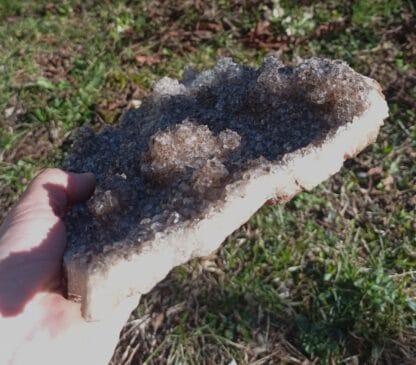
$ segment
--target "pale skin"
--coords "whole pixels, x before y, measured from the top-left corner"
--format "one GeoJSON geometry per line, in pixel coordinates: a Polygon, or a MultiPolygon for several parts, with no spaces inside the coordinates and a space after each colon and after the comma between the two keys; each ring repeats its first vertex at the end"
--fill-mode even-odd
{"type": "Polygon", "coordinates": [[[72,364],[108,364],[117,343],[121,329],[137,304],[137,298],[130,298],[124,302],[107,318],[99,322],[87,322],[81,317],[80,304],[69,301],[63,297],[62,276],[62,259],[66,243],[66,232],[62,217],[66,209],[75,203],[85,201],[92,193],[96,182],[92,174],[82,174],[66,173],[58,169],[48,169],[39,174],[31,183],[18,202],[7,216],[0,228],[0,364],[72,364]]]}

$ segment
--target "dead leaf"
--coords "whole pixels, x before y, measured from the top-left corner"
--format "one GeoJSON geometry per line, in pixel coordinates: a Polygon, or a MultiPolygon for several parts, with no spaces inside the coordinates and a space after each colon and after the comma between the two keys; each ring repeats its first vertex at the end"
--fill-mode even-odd
{"type": "Polygon", "coordinates": [[[270,26],[270,22],[266,20],[264,20],[257,23],[254,31],[254,35],[257,37],[267,35],[271,35],[271,33],[269,29],[268,29],[270,26]]]}
{"type": "Polygon", "coordinates": [[[15,112],[15,107],[10,107],[5,109],[4,114],[6,119],[10,118],[15,112]]]}
{"type": "Polygon", "coordinates": [[[63,80],[72,81],[72,77],[70,73],[73,67],[73,55],[80,52],[81,49],[78,47],[64,47],[51,53],[39,53],[35,58],[35,59],[41,70],[44,77],[52,81],[59,81],[63,80]]]}
{"type": "Polygon", "coordinates": [[[137,64],[142,65],[152,66],[158,64],[159,64],[162,62],[162,58],[160,55],[154,54],[151,55],[137,54],[134,59],[137,64]]]}
{"type": "Polygon", "coordinates": [[[6,19],[7,22],[12,24],[16,23],[19,19],[19,17],[17,16],[8,16],[6,19]]]}
{"type": "Polygon", "coordinates": [[[56,7],[57,6],[53,3],[48,3],[47,5],[46,3],[45,10],[49,11],[53,11],[56,7]]]}
{"type": "Polygon", "coordinates": [[[199,21],[196,26],[196,30],[207,30],[216,33],[222,32],[224,30],[222,24],[217,24],[219,23],[204,21],[199,21]]]}
{"type": "Polygon", "coordinates": [[[59,43],[57,38],[55,36],[48,34],[50,35],[45,35],[41,37],[39,41],[46,44],[51,45],[57,45],[59,43]]]}
{"type": "Polygon", "coordinates": [[[314,30],[314,35],[316,38],[320,38],[326,34],[341,30],[346,28],[347,24],[345,20],[341,18],[341,20],[325,23],[318,25],[314,30]]]}
{"type": "Polygon", "coordinates": [[[377,167],[373,167],[369,169],[367,173],[369,177],[370,176],[379,176],[383,174],[383,170],[381,166],[380,168],[379,166],[377,167]]]}
{"type": "Polygon", "coordinates": [[[383,179],[382,182],[384,186],[386,191],[390,191],[392,190],[394,186],[395,180],[393,176],[390,175],[383,179]]]}
{"type": "Polygon", "coordinates": [[[165,316],[164,312],[162,312],[154,314],[151,323],[152,327],[154,332],[158,332],[156,331],[160,328],[164,321],[165,317],[165,316]]]}
{"type": "Polygon", "coordinates": [[[208,40],[212,39],[213,35],[214,35],[212,31],[208,30],[195,30],[195,31],[184,34],[187,36],[196,41],[201,40],[208,40]]]}
{"type": "Polygon", "coordinates": [[[45,14],[50,13],[56,14],[58,11],[58,9],[57,4],[51,2],[49,3],[48,3],[41,8],[41,13],[45,15],[45,14]]]}

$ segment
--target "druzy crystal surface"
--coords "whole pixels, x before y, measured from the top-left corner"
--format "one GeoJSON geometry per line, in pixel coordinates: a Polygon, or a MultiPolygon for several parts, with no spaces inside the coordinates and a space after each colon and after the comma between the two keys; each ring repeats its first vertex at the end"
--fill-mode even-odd
{"type": "Polygon", "coordinates": [[[124,254],[119,248],[128,245],[140,248],[140,242],[151,240],[159,233],[176,224],[190,222],[200,219],[211,204],[220,202],[231,183],[248,178],[250,168],[278,162],[286,154],[311,144],[319,144],[323,138],[365,111],[368,87],[362,77],[342,62],[312,58],[295,67],[286,66],[273,57],[267,57],[259,68],[240,65],[227,58],[221,59],[214,68],[199,73],[190,68],[186,69],[182,80],[162,79],[155,85],[152,95],[144,101],[140,108],[126,111],[116,127],[107,126],[97,133],[88,128],[82,128],[64,165],[66,170],[78,172],[92,171],[97,177],[96,192],[87,203],[75,206],[67,215],[68,239],[67,256],[88,263],[98,257],[104,261],[107,256],[124,254]]]}

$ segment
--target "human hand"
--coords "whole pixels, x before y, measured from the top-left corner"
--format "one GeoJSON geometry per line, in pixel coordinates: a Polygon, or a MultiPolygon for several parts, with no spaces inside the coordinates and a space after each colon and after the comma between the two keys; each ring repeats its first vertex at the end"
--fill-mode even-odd
{"type": "Polygon", "coordinates": [[[98,322],[85,322],[81,315],[80,304],[68,301],[62,295],[62,259],[66,242],[66,232],[62,217],[69,205],[86,200],[94,190],[95,178],[91,173],[84,174],[66,173],[57,169],[48,169],[35,178],[0,227],[0,364],[98,364],[108,364],[118,340],[119,334],[130,313],[137,304],[137,298],[131,298],[122,303],[114,312],[111,317],[98,322]]]}

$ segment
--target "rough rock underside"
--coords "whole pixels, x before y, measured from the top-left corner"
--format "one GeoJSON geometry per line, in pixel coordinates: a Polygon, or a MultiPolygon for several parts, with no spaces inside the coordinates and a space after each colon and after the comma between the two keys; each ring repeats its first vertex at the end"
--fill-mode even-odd
{"type": "Polygon", "coordinates": [[[221,59],[214,68],[200,73],[188,68],[180,81],[164,78],[157,83],[151,96],[145,100],[140,108],[126,112],[117,127],[107,126],[97,133],[87,128],[82,129],[64,166],[66,170],[78,172],[92,171],[97,177],[96,192],[87,203],[76,206],[67,214],[68,242],[65,260],[78,260],[94,271],[116,257],[121,258],[140,248],[140,243],[152,239],[169,226],[200,219],[211,204],[219,204],[230,183],[249,178],[250,168],[261,166],[265,168],[281,159],[283,155],[311,144],[318,145],[327,135],[336,131],[338,127],[365,111],[368,88],[362,77],[342,62],[317,59],[306,60],[297,67],[286,66],[276,59],[269,56],[258,69],[238,64],[227,58],[221,59]]]}

